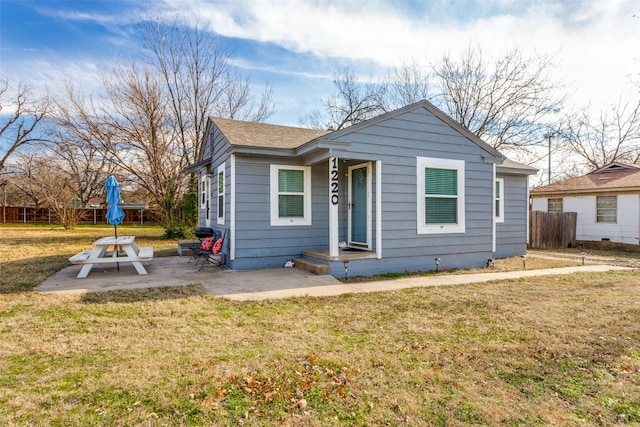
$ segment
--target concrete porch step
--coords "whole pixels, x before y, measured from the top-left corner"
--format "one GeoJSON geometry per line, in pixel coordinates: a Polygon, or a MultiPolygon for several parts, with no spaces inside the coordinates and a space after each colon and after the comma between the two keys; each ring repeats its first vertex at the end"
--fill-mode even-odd
{"type": "Polygon", "coordinates": [[[321,275],[330,275],[330,266],[316,261],[305,258],[296,258],[292,261],[294,261],[295,268],[299,268],[303,270],[308,271],[314,274],[321,275]]]}

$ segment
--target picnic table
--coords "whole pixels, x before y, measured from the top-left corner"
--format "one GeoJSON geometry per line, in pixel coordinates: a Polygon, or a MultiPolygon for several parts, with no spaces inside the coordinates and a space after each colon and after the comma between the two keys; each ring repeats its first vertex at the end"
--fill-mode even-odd
{"type": "Polygon", "coordinates": [[[82,251],[68,259],[72,264],[81,264],[82,267],[76,278],[86,278],[95,264],[110,263],[124,263],[131,262],[140,276],[148,273],[142,264],[143,261],[150,261],[153,257],[153,247],[146,247],[138,248],[135,242],[135,236],[122,236],[120,237],[103,237],[93,242],[94,249],[82,251]],[[108,252],[109,247],[113,247],[112,251],[108,252]],[[119,255],[124,251],[124,256],[119,255]]]}

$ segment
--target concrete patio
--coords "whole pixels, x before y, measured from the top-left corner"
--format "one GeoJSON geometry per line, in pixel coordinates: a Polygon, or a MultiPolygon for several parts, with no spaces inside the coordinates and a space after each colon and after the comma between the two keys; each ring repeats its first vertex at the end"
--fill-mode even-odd
{"type": "Polygon", "coordinates": [[[34,290],[38,292],[47,293],[82,294],[92,292],[201,284],[207,293],[235,300],[249,300],[272,299],[300,296],[329,296],[351,293],[386,291],[417,287],[465,284],[543,275],[559,275],[580,272],[594,272],[614,270],[626,270],[630,268],[610,265],[582,265],[555,269],[461,274],[401,278],[403,279],[352,283],[343,283],[330,275],[315,275],[296,268],[278,268],[242,271],[221,270],[216,267],[205,267],[200,272],[193,262],[189,263],[187,257],[155,257],[146,267],[148,275],[139,275],[131,264],[120,265],[119,271],[115,263],[96,266],[85,280],[76,278],[81,266],[73,265],[63,269],[48,278],[34,290]]]}

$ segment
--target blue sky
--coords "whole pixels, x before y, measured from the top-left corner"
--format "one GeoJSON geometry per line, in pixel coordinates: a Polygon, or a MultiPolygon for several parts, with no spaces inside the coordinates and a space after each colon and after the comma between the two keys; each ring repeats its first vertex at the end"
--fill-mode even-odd
{"type": "Polygon", "coordinates": [[[457,53],[472,44],[482,46],[485,54],[497,56],[516,46],[525,54],[554,55],[555,68],[552,77],[566,86],[570,106],[614,102],[624,92],[630,93],[630,83],[640,73],[640,17],[640,6],[635,1],[613,0],[606,1],[444,0],[350,0],[346,1],[252,0],[207,1],[203,0],[94,0],[78,1],[56,0],[0,0],[0,72],[56,90],[65,77],[89,93],[97,87],[100,73],[115,63],[136,56],[142,46],[137,31],[139,22],[146,16],[174,17],[179,14],[188,19],[197,19],[214,30],[226,46],[234,50],[234,63],[250,76],[256,95],[261,93],[267,82],[273,86],[277,112],[268,122],[298,126],[300,115],[321,107],[321,100],[333,91],[333,72],[348,66],[363,79],[378,79],[385,75],[389,68],[411,59],[425,65],[436,60],[446,52],[457,53]]]}

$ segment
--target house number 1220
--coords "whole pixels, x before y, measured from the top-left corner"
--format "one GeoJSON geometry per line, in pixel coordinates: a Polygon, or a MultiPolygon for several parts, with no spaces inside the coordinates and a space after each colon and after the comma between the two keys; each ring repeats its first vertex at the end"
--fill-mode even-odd
{"type": "Polygon", "coordinates": [[[339,181],[338,162],[337,158],[331,158],[330,182],[331,196],[331,201],[332,205],[338,205],[339,199],[339,186],[338,179],[339,181]]]}

